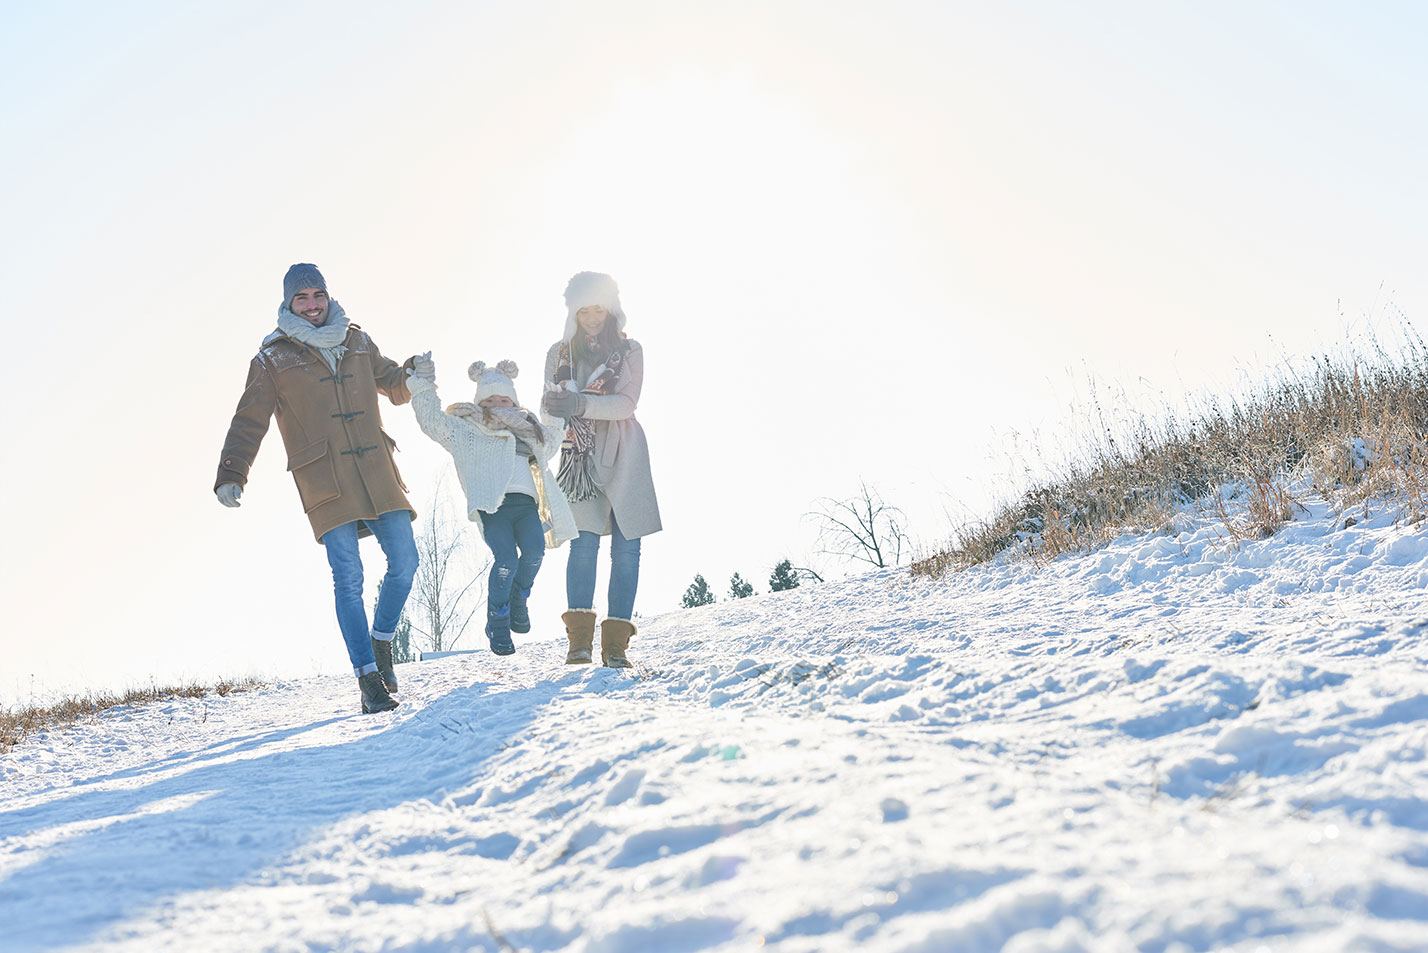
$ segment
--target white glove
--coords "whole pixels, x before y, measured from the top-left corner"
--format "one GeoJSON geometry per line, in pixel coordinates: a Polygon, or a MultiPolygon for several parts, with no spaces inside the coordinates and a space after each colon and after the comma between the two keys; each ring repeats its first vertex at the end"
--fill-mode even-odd
{"type": "Polygon", "coordinates": [[[413,376],[424,378],[428,380],[434,381],[435,375],[435,366],[431,356],[431,350],[423,354],[414,356],[412,372],[413,376]]]}
{"type": "Polygon", "coordinates": [[[226,483],[220,485],[215,492],[217,500],[224,506],[235,508],[241,506],[239,499],[242,494],[242,488],[236,483],[226,483]]]}

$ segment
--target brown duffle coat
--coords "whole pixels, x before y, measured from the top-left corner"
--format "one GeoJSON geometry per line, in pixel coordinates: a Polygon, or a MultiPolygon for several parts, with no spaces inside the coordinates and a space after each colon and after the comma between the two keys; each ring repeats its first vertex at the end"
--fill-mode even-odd
{"type": "MultiPolygon", "coordinates": [[[[270,335],[251,362],[247,382],[225,440],[215,486],[233,482],[243,487],[272,417],[276,416],[292,474],[316,540],[337,526],[399,510],[413,511],[393,457],[397,444],[383,429],[376,395],[383,394],[396,406],[411,399],[406,380],[411,359],[400,365],[383,356],[369,336],[353,323],[344,342],[347,349],[334,373],[316,349],[280,334],[270,335]]],[[[364,525],[358,535],[369,535],[364,525]]]]}

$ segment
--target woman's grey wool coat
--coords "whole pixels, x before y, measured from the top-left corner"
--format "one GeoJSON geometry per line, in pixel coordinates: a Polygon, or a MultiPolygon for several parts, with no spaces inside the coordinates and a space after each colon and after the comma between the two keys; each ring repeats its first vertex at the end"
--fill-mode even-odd
{"type": "MultiPolygon", "coordinates": [[[[594,454],[597,480],[603,491],[589,501],[569,501],[579,530],[609,536],[612,510],[624,538],[634,539],[658,532],[662,527],[651,471],[649,452],[645,433],[634,415],[641,391],[644,370],[643,351],[638,342],[627,338],[628,349],[621,375],[609,395],[586,394],[585,418],[592,423],[596,440],[594,454]]],[[[561,341],[548,350],[543,377],[548,385],[554,385],[561,341]]],[[[560,428],[563,422],[557,418],[545,417],[547,423],[560,428]]]]}

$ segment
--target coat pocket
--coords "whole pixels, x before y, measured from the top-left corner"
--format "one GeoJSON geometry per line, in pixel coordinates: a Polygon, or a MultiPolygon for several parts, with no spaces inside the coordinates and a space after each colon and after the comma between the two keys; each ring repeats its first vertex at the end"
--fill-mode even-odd
{"type": "Polygon", "coordinates": [[[310,513],[319,506],[339,497],[341,493],[337,480],[334,464],[327,439],[325,438],[298,452],[290,455],[287,468],[294,478],[306,513],[310,513]]]}
{"type": "Polygon", "coordinates": [[[620,425],[623,421],[607,421],[604,435],[604,444],[600,451],[599,461],[602,467],[609,469],[614,467],[620,444],[621,430],[620,425]]]}
{"type": "Polygon", "coordinates": [[[411,492],[404,482],[396,465],[394,455],[398,447],[394,439],[387,434],[383,429],[380,433],[387,450],[388,459],[391,463],[393,473],[397,483],[404,492],[411,492]]]}

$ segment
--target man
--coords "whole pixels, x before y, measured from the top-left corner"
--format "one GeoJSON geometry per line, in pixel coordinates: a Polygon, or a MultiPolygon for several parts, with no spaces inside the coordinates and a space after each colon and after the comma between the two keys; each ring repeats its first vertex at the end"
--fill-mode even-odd
{"type": "Polygon", "coordinates": [[[348,319],[338,302],[329,298],[325,280],[315,265],[300,262],[287,270],[277,329],[266,337],[250,366],[246,387],[227,434],[215,485],[216,498],[225,506],[236,507],[271,418],[276,417],[298,493],[317,540],[325,546],[333,575],[338,624],[358,679],[363,713],[386,711],[398,706],[391,642],[419,562],[410,523],[416,518],[393,458],[395,443],[382,429],[377,399],[379,392],[398,405],[408,402],[407,371],[434,377],[429,351],[399,365],[383,356],[368,335],[348,319]],[[358,537],[375,535],[386,556],[387,566],[370,631],[362,598],[363,572],[358,550],[358,537]]]}

